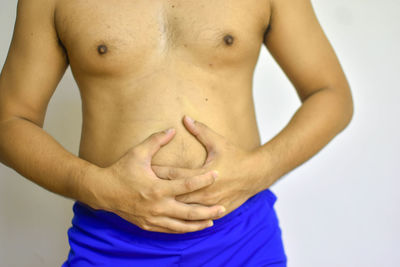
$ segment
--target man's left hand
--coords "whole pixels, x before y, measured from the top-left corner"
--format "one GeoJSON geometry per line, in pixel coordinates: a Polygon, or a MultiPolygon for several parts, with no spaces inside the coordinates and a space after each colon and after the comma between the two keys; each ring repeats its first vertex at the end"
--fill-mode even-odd
{"type": "Polygon", "coordinates": [[[214,183],[211,185],[193,192],[177,196],[176,199],[180,201],[188,204],[192,203],[206,205],[223,205],[226,209],[224,215],[229,213],[243,204],[246,200],[260,191],[261,174],[259,168],[259,162],[257,162],[256,155],[253,151],[247,151],[238,147],[230,142],[225,138],[211,129],[206,125],[198,121],[194,121],[186,115],[183,121],[187,130],[193,135],[203,144],[207,151],[207,157],[205,162],[201,168],[193,169],[180,168],[168,166],[152,165],[153,170],[159,178],[168,179],[178,179],[205,173],[212,170],[217,171],[218,175],[214,183]]]}

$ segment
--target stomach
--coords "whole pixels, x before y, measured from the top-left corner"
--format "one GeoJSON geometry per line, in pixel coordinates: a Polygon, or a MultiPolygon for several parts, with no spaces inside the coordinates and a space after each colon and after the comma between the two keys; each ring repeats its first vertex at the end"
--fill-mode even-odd
{"type": "Polygon", "coordinates": [[[157,152],[152,159],[152,164],[191,168],[200,167],[205,161],[207,154],[205,147],[186,129],[183,123],[183,116],[187,115],[207,125],[211,129],[224,137],[229,141],[246,150],[252,150],[261,145],[255,116],[252,92],[251,75],[237,75],[228,80],[224,75],[206,74],[194,71],[178,72],[166,69],[160,70],[130,77],[91,77],[75,77],[79,86],[82,99],[82,106],[83,120],[79,156],[84,159],[101,167],[107,167],[116,161],[131,148],[139,144],[153,133],[172,127],[177,131],[174,138],[157,152]]]}

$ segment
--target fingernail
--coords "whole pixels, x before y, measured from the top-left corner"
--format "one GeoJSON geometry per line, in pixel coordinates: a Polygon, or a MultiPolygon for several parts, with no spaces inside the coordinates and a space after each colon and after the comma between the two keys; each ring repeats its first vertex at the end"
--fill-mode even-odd
{"type": "Polygon", "coordinates": [[[187,121],[191,123],[192,125],[194,122],[194,120],[190,117],[187,115],[185,115],[187,119],[187,121]]]}
{"type": "Polygon", "coordinates": [[[164,129],[164,133],[168,134],[168,133],[172,132],[174,128],[170,128],[165,130],[164,129]]]}
{"type": "Polygon", "coordinates": [[[208,224],[209,227],[213,226],[213,221],[210,221],[208,224]]]}
{"type": "Polygon", "coordinates": [[[220,208],[218,212],[218,216],[222,215],[226,210],[223,206],[222,208],[220,208]]]}

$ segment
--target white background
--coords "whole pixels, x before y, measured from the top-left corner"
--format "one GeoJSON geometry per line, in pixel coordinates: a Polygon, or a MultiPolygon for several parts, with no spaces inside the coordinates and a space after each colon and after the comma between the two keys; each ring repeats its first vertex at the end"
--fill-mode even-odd
{"type": "MultiPolygon", "coordinates": [[[[400,196],[398,192],[400,184],[400,142],[399,109],[400,93],[399,79],[400,69],[399,43],[400,39],[400,20],[397,16],[400,11],[400,0],[373,1],[369,0],[314,0],[313,4],[319,19],[339,58],[352,88],[355,105],[355,111],[352,123],[320,152],[305,164],[297,168],[279,180],[271,189],[278,197],[276,205],[290,267],[370,267],[374,266],[395,267],[400,266],[400,196]]],[[[0,266],[36,267],[59,266],[66,259],[68,251],[67,230],[71,223],[73,201],[46,191],[24,178],[8,167],[0,164],[0,266]]],[[[254,93],[258,121],[263,143],[267,142],[285,126],[300,104],[294,89],[263,45],[254,79],[254,93]]],[[[44,128],[68,150],[77,155],[80,135],[81,117],[81,104],[77,87],[68,69],[49,105],[44,128]]],[[[0,67],[4,64],[11,39],[15,20],[16,0],[0,0],[0,67]]]]}

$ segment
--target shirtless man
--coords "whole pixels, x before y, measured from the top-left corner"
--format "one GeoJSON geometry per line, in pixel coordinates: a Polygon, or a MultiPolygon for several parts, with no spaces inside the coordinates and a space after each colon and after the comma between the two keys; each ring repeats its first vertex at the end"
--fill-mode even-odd
{"type": "Polygon", "coordinates": [[[176,264],[191,266],[244,266],[286,266],[286,258],[273,205],[276,197],[268,188],[281,177],[313,156],[350,123],[354,111],[350,88],[335,53],[320,27],[309,0],[167,1],[19,0],[14,34],[0,80],[0,161],[47,190],[75,200],[73,225],[68,232],[71,250],[66,266],[170,266],[176,264]],[[252,95],[253,72],[263,43],[294,85],[302,104],[286,127],[268,143],[261,145],[255,117],[252,95]],[[82,96],[83,121],[79,157],[68,152],[42,129],[48,102],[69,65],[82,96]]]}

